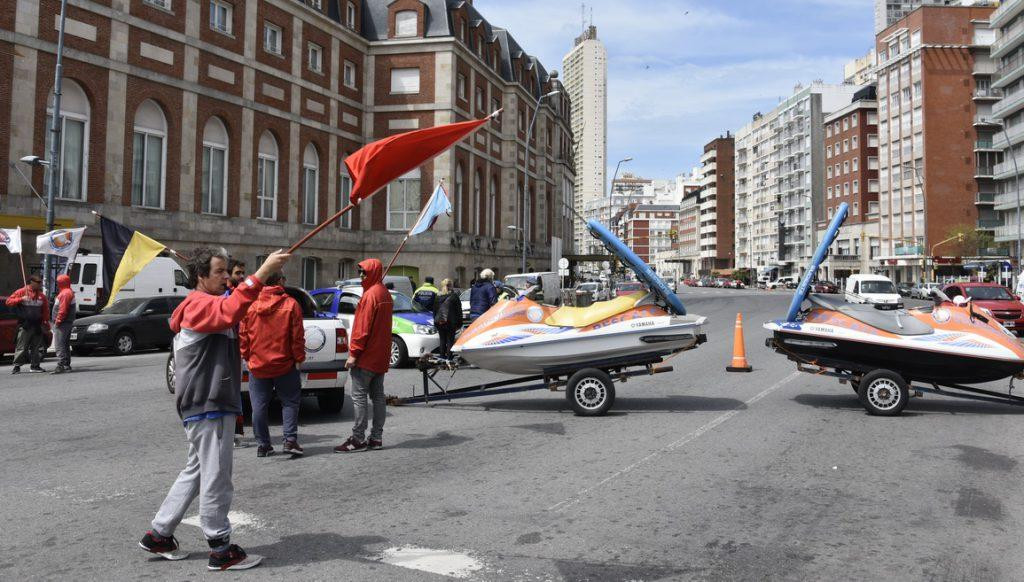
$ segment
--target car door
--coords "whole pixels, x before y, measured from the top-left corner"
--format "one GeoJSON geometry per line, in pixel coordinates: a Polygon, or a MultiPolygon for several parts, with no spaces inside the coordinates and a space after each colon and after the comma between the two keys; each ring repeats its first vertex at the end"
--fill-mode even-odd
{"type": "Polygon", "coordinates": [[[143,308],[135,325],[135,335],[139,344],[150,345],[162,345],[170,342],[162,328],[167,327],[167,320],[171,314],[167,297],[160,297],[149,300],[143,308]]]}

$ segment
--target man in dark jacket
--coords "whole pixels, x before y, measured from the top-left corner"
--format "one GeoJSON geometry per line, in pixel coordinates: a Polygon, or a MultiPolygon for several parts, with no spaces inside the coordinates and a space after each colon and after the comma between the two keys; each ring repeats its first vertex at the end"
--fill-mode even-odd
{"type": "Polygon", "coordinates": [[[31,372],[44,372],[40,365],[41,359],[41,351],[45,346],[44,326],[49,324],[50,314],[48,300],[42,290],[41,278],[35,274],[28,278],[28,285],[14,292],[6,301],[7,306],[16,308],[19,325],[12,374],[18,374],[22,365],[29,360],[31,372]]]}
{"type": "Polygon", "coordinates": [[[379,259],[366,259],[358,264],[363,293],[357,306],[349,342],[349,357],[345,365],[349,371],[352,382],[352,397],[355,419],[352,436],[340,445],[334,448],[335,452],[342,453],[381,449],[384,422],[386,417],[386,406],[383,387],[384,376],[388,370],[390,361],[393,302],[391,295],[382,283],[383,267],[379,259]],[[368,422],[367,413],[367,396],[373,401],[373,422],[369,440],[364,440],[368,422]]]}
{"type": "Polygon", "coordinates": [[[172,314],[170,327],[175,333],[173,352],[175,368],[176,408],[183,422],[189,446],[186,465],[172,486],[152,522],[152,526],[139,543],[144,550],[172,560],[183,559],[187,554],[178,551],[178,544],[173,534],[194,499],[200,497],[200,525],[211,549],[208,566],[212,570],[247,569],[258,565],[263,558],[249,555],[238,546],[230,543],[231,526],[228,517],[233,493],[232,476],[233,450],[231,437],[236,417],[241,411],[241,371],[236,327],[258,296],[264,280],[284,266],[290,255],[279,252],[272,253],[254,275],[245,279],[229,297],[224,295],[228,278],[228,255],[223,249],[199,248],[193,252],[188,262],[189,281],[194,289],[172,314]]]}
{"type": "Polygon", "coordinates": [[[490,269],[484,269],[480,274],[480,278],[472,285],[470,296],[470,321],[474,320],[487,311],[497,302],[498,298],[497,291],[493,282],[494,272],[490,269]]]}
{"type": "Polygon", "coordinates": [[[71,371],[70,360],[70,335],[77,313],[77,307],[75,294],[71,288],[71,278],[63,273],[56,278],[57,287],[59,291],[55,299],[52,326],[56,353],[58,362],[53,374],[58,374],[71,371]]]}
{"type": "Polygon", "coordinates": [[[434,311],[438,295],[438,290],[434,285],[434,278],[431,276],[427,276],[423,285],[415,290],[413,300],[430,313],[434,311]]]}
{"type": "Polygon", "coordinates": [[[274,273],[266,280],[266,285],[240,325],[240,349],[242,358],[246,361],[250,375],[249,390],[252,406],[252,420],[253,432],[258,442],[257,458],[275,454],[270,439],[267,417],[267,410],[275,390],[282,404],[282,427],[284,438],[283,451],[293,456],[302,456],[304,451],[297,441],[298,419],[301,397],[301,376],[296,366],[305,361],[305,337],[302,310],[297,301],[287,294],[283,286],[284,277],[279,273],[274,273]]]}

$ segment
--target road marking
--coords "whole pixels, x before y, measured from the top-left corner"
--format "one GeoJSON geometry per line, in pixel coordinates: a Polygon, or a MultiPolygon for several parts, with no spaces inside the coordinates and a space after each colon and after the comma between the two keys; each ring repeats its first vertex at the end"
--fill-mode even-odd
{"type": "MultiPolygon", "coordinates": [[[[248,529],[255,530],[265,527],[265,523],[258,517],[250,513],[239,511],[229,511],[228,518],[233,529],[248,529]]],[[[201,527],[200,518],[198,514],[183,519],[181,523],[197,527],[201,527]]]]}
{"type": "Polygon", "coordinates": [[[475,572],[483,569],[484,565],[479,561],[466,554],[448,550],[440,550],[411,546],[405,546],[386,549],[378,556],[371,559],[396,566],[457,578],[468,578],[475,572]]]}
{"type": "Polygon", "coordinates": [[[666,453],[671,452],[695,440],[734,417],[748,406],[757,402],[792,380],[799,376],[800,372],[794,372],[744,402],[742,407],[734,408],[695,430],[623,468],[615,472],[593,485],[582,490],[574,496],[549,507],[546,511],[561,512],[578,503],[590,493],[608,483],[631,472],[637,468],[666,453]]]}

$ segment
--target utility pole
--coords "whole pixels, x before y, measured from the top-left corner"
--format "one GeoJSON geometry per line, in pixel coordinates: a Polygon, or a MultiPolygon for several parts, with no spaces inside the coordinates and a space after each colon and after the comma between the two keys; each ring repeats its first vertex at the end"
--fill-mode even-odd
{"type": "MultiPolygon", "coordinates": [[[[61,127],[62,65],[67,0],[61,0],[60,24],[59,24],[54,86],[54,100],[50,131],[51,135],[51,145],[49,155],[49,164],[50,180],[47,192],[46,217],[46,232],[53,231],[55,219],[55,201],[60,187],[61,165],[60,157],[61,137],[61,127]]],[[[52,255],[46,253],[44,257],[43,278],[44,291],[48,296],[53,293],[52,266],[52,255]]]]}

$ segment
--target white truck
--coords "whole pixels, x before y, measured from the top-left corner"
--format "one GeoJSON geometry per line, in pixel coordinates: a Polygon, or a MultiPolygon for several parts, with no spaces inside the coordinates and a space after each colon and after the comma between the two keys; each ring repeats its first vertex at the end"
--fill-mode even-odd
{"type": "MultiPolygon", "coordinates": [[[[174,259],[167,257],[157,257],[124,285],[118,293],[118,299],[135,297],[176,296],[184,295],[189,292],[185,271],[174,259]]],[[[103,308],[107,302],[109,289],[105,289],[103,277],[103,255],[94,253],[84,253],[77,256],[68,273],[71,279],[72,289],[75,293],[79,311],[85,314],[94,314],[103,308]]]]}
{"type": "Polygon", "coordinates": [[[903,307],[902,299],[895,286],[889,278],[881,275],[859,274],[853,274],[846,280],[845,297],[846,301],[850,303],[870,303],[881,309],[897,309],[903,307]]]}
{"type": "MultiPolygon", "coordinates": [[[[311,296],[304,290],[293,287],[285,287],[286,292],[299,303],[303,312],[306,360],[298,366],[302,383],[302,397],[316,397],[321,411],[330,414],[339,414],[343,407],[347,370],[343,367],[348,357],[348,333],[344,322],[337,319],[316,317],[315,305],[311,296]]],[[[244,414],[248,416],[252,413],[248,390],[249,384],[249,371],[243,361],[242,393],[244,414]]],[[[166,381],[169,392],[174,394],[174,360],[172,351],[166,364],[166,381]]]]}

